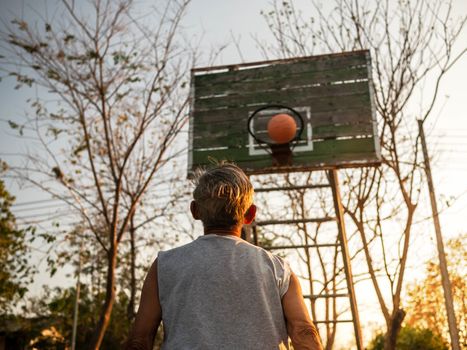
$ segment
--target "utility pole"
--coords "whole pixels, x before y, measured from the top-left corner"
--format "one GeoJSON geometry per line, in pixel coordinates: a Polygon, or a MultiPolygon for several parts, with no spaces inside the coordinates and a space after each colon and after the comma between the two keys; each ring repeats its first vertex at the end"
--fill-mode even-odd
{"type": "Polygon", "coordinates": [[[428,153],[423,127],[423,120],[418,120],[419,131],[424,159],[425,168],[431,204],[437,244],[442,284],[444,292],[446,309],[452,350],[460,350],[459,335],[455,315],[453,303],[452,290],[447,268],[447,265],[438,212],[437,206],[428,153]]]}
{"type": "Polygon", "coordinates": [[[75,350],[76,340],[77,327],[78,319],[79,306],[80,294],[80,278],[82,266],[82,259],[83,241],[81,240],[79,252],[78,270],[77,274],[76,295],[74,309],[73,323],[72,336],[71,350],[75,350]]]}

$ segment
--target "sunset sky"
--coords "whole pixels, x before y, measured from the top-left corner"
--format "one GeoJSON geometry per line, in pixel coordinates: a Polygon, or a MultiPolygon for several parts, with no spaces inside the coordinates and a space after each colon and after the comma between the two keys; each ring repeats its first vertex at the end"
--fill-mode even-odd
{"type": "MultiPolygon", "coordinates": [[[[434,108],[434,112],[425,124],[429,151],[432,157],[432,169],[440,211],[441,223],[445,239],[467,233],[465,218],[467,212],[467,54],[464,55],[446,76],[441,83],[438,101],[434,108]]],[[[259,12],[270,9],[270,1],[234,0],[223,1],[205,0],[193,0],[188,9],[183,25],[188,35],[201,39],[201,50],[206,51],[229,43],[217,59],[216,64],[228,64],[264,60],[254,38],[264,41],[272,41],[272,36],[259,12]],[[238,45],[232,44],[232,37],[236,40],[238,45]]],[[[19,123],[26,112],[26,99],[44,93],[33,88],[14,90],[15,80],[7,76],[0,83],[0,158],[11,164],[18,162],[17,153],[26,151],[31,145],[27,140],[15,138],[8,126],[8,119],[19,123]]],[[[413,238],[414,244],[419,249],[414,249],[409,263],[413,265],[419,264],[434,253],[435,246],[434,233],[426,186],[424,188],[417,219],[417,232],[424,232],[413,238]]],[[[18,224],[46,218],[59,210],[59,202],[47,203],[47,209],[36,208],[33,212],[21,203],[49,199],[47,195],[36,190],[20,188],[17,183],[7,180],[8,188],[16,198],[16,206],[12,209],[18,218],[18,224]]],[[[11,0],[0,0],[0,17],[2,22],[9,22],[14,14],[32,21],[37,20],[37,13],[31,9],[36,8],[39,13],[53,8],[54,0],[25,1],[11,0]]],[[[415,120],[424,102],[426,91],[432,91],[433,83],[428,80],[425,91],[417,91],[418,101],[411,105],[409,115],[415,120]]],[[[467,0],[454,0],[453,14],[466,17],[467,13],[467,0]]],[[[467,28],[465,28],[455,48],[458,52],[467,46],[467,28]]],[[[301,0],[295,2],[298,8],[302,9],[304,18],[309,16],[309,1],[301,0]]],[[[142,10],[147,9],[151,1],[137,1],[142,10]]],[[[43,280],[37,281],[37,285],[43,284],[46,277],[42,274],[43,280]]],[[[371,317],[363,317],[368,324],[371,317]]]]}

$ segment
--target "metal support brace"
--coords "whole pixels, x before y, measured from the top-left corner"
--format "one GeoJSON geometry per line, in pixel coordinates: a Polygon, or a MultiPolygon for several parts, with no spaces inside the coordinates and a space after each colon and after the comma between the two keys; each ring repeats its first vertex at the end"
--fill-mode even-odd
{"type": "Polygon", "coordinates": [[[254,243],[255,239],[253,232],[253,230],[252,225],[245,225],[242,227],[241,238],[243,239],[250,243],[254,243]]]}
{"type": "Polygon", "coordinates": [[[314,323],[318,324],[322,323],[325,324],[329,324],[346,323],[351,323],[354,321],[351,319],[345,319],[341,320],[322,320],[314,321],[314,323]]]}
{"type": "Polygon", "coordinates": [[[331,186],[338,227],[339,239],[341,246],[341,252],[343,257],[343,261],[349,295],[349,298],[352,315],[357,348],[359,350],[364,350],[363,346],[361,330],[355,293],[349,252],[344,220],[344,215],[339,188],[337,170],[333,169],[328,171],[328,175],[331,186]]]}
{"type": "Polygon", "coordinates": [[[311,299],[316,300],[314,299],[325,298],[332,298],[345,297],[349,297],[349,294],[345,293],[339,293],[335,294],[327,294],[309,295],[303,295],[304,298],[311,299]]]}
{"type": "Polygon", "coordinates": [[[273,250],[292,249],[300,249],[317,248],[336,247],[340,247],[340,244],[329,243],[326,243],[322,244],[318,244],[298,245],[290,245],[276,246],[264,248],[264,249],[269,250],[273,250]]]}
{"type": "Polygon", "coordinates": [[[263,188],[255,189],[255,193],[267,192],[278,191],[289,191],[294,190],[309,189],[326,188],[331,186],[328,184],[316,184],[314,185],[293,186],[269,187],[270,188],[263,188]]]}
{"type": "Polygon", "coordinates": [[[321,218],[314,218],[302,219],[280,220],[273,220],[256,222],[255,224],[258,226],[274,225],[283,224],[287,224],[308,223],[320,223],[334,221],[337,219],[333,217],[323,217],[321,218]]]}

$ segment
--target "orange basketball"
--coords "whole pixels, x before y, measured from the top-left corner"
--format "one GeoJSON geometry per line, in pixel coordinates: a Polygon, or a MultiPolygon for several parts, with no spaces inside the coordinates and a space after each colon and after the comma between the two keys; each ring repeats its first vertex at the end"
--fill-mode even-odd
{"type": "Polygon", "coordinates": [[[297,126],[295,119],[291,116],[287,114],[277,114],[270,119],[267,126],[269,137],[274,141],[279,144],[284,144],[290,142],[294,138],[296,134],[297,126]]]}

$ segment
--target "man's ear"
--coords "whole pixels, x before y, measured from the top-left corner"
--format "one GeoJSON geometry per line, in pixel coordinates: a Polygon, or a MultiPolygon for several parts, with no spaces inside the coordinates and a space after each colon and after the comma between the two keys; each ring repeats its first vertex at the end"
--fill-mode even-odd
{"type": "Polygon", "coordinates": [[[256,205],[252,204],[248,209],[245,214],[244,217],[244,221],[243,223],[247,225],[252,223],[255,218],[257,209],[256,205]]]}
{"type": "Polygon", "coordinates": [[[190,204],[190,210],[192,215],[195,220],[200,220],[198,206],[196,202],[196,201],[193,200],[190,204]]]}

